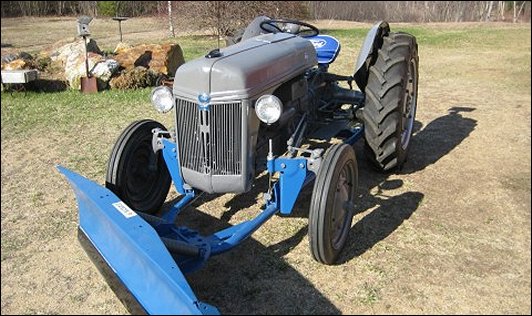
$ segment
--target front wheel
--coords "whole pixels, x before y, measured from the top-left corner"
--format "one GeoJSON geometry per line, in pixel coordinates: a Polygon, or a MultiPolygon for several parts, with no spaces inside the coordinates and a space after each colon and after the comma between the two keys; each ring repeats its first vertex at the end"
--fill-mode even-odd
{"type": "Polygon", "coordinates": [[[123,201],[134,210],[152,214],[158,211],[164,202],[169,191],[171,183],[171,178],[162,155],[161,151],[154,153],[152,147],[152,131],[154,128],[167,129],[161,124],[152,120],[141,120],[133,123],[124,130],[118,139],[113,148],[108,164],[106,179],[106,187],[114,193],[123,201]]]}
{"type": "Polygon", "coordinates": [[[354,213],[354,202],[356,195],[358,176],[357,162],[353,148],[347,144],[335,144],[327,152],[317,175],[314,186],[311,200],[309,216],[309,233],[310,249],[315,261],[330,265],[334,263],[345,244],[354,213]]]}

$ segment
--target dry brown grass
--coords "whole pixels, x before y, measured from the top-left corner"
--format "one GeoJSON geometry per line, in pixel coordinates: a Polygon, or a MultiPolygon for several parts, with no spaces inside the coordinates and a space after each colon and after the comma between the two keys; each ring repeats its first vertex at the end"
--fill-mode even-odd
{"type": "MultiPolygon", "coordinates": [[[[294,215],[288,218],[274,217],[238,248],[211,260],[204,269],[189,276],[190,283],[200,299],[219,307],[222,313],[253,314],[531,314],[531,157],[530,26],[466,26],[439,24],[418,26],[407,25],[420,39],[420,78],[417,120],[410,157],[403,174],[386,176],[373,171],[364,160],[361,146],[355,146],[359,162],[359,204],[347,246],[336,266],[324,266],[313,261],[308,251],[307,212],[311,188],[303,191],[294,215]]],[[[27,105],[21,95],[10,96],[3,93],[2,98],[1,296],[1,314],[114,314],[127,312],[86,256],[76,240],[77,210],[73,194],[65,181],[53,168],[54,163],[61,163],[102,184],[106,160],[117,134],[132,120],[154,115],[146,101],[131,102],[131,111],[112,94],[103,95],[88,116],[74,116],[66,105],[58,106],[56,124],[28,121],[15,115],[17,111],[30,114],[39,107],[39,98],[31,96],[27,105]],[[110,98],[109,109],[103,105],[103,97],[110,98]],[[125,116],[121,116],[115,107],[123,108],[125,116]]],[[[183,213],[183,220],[209,230],[240,222],[259,212],[260,188],[244,196],[229,195],[204,197],[183,213]]],[[[367,26],[354,31],[354,38],[338,32],[345,45],[332,70],[346,75],[352,70],[355,58],[367,26]]],[[[2,22],[2,41],[9,37],[15,44],[16,36],[5,30],[2,22]]],[[[63,95],[57,94],[58,101],[47,95],[41,99],[60,104],[63,95]]],[[[173,191],[169,200],[177,196],[173,191]]]]}
{"type": "MultiPolygon", "coordinates": [[[[77,18],[73,17],[51,18],[6,18],[2,19],[2,55],[7,52],[25,50],[23,51],[34,52],[48,48],[53,43],[67,39],[69,40],[74,39],[77,35],[76,24],[77,18]],[[13,45],[13,47],[4,47],[4,45],[13,45]]],[[[167,20],[163,18],[155,18],[135,17],[122,22],[122,27],[123,41],[131,44],[152,43],[168,40],[167,20]]],[[[95,18],[89,25],[90,32],[100,47],[103,49],[112,51],[120,40],[118,23],[110,18],[95,18]]],[[[179,36],[184,35],[202,34],[203,32],[177,29],[175,34],[179,36]]]]}

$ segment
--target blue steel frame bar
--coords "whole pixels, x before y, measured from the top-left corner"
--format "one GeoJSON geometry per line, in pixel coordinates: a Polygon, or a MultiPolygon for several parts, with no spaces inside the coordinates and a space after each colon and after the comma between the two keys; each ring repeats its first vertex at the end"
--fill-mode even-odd
{"type": "MultiPolygon", "coordinates": [[[[67,178],[75,192],[79,208],[79,232],[104,264],[112,271],[123,286],[148,314],[219,314],[218,310],[214,307],[198,300],[184,277],[183,272],[192,271],[201,267],[211,255],[215,255],[228,251],[241,243],[276,213],[290,214],[302,188],[313,181],[315,174],[307,170],[307,159],[281,157],[270,159],[267,165],[270,174],[279,173],[279,180],[274,184],[272,196],[261,213],[253,219],[219,231],[210,236],[204,237],[185,227],[177,227],[174,223],[180,211],[194,199],[194,191],[183,182],[176,144],[164,139],[163,156],[178,192],[185,195],[161,218],[134,212],[113,193],[109,190],[61,166],[56,167],[67,178]],[[174,255],[169,252],[169,248],[181,249],[182,253],[174,255]],[[198,256],[190,256],[191,252],[198,256]]],[[[362,127],[353,130],[353,135],[343,142],[350,144],[356,143],[363,133],[362,127]]]]}

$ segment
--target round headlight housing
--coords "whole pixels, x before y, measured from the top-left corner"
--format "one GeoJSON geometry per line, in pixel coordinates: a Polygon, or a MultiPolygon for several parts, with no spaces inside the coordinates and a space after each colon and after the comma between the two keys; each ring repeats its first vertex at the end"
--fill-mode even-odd
{"type": "Polygon", "coordinates": [[[157,111],[161,113],[165,113],[169,111],[173,108],[174,104],[173,96],[172,92],[170,88],[166,86],[160,86],[153,89],[151,95],[151,101],[154,107],[157,111]]]}
{"type": "Polygon", "coordinates": [[[282,113],[283,107],[281,100],[277,97],[273,95],[263,95],[256,101],[255,106],[255,111],[259,119],[263,122],[268,124],[272,124],[278,121],[282,113]]]}

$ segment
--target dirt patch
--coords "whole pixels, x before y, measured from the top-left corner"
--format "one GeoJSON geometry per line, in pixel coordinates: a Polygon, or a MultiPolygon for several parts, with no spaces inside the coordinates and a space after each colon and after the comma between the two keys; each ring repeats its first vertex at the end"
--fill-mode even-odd
{"type": "MultiPolygon", "coordinates": [[[[337,265],[325,266],[313,261],[308,250],[307,218],[311,187],[302,192],[292,217],[273,217],[237,249],[214,258],[201,270],[187,276],[197,296],[228,314],[531,314],[531,308],[531,156],[530,29],[505,24],[496,44],[481,41],[472,34],[463,46],[453,43],[442,45],[419,42],[420,70],[418,112],[409,160],[401,174],[385,175],[373,171],[364,159],[361,144],[355,145],[359,166],[359,202],[347,245],[337,265]]],[[[53,165],[61,163],[100,183],[104,181],[105,165],[111,147],[119,133],[130,121],[130,116],[105,124],[100,117],[78,118],[67,133],[52,124],[18,135],[14,133],[19,123],[3,119],[6,111],[18,111],[8,104],[23,94],[10,97],[2,94],[1,195],[1,310],[3,314],[121,314],[127,312],[76,241],[77,209],[73,193],[53,165]]],[[[247,195],[204,196],[183,213],[182,220],[202,230],[214,230],[248,219],[259,212],[264,181],[259,181],[256,188],[247,195]]],[[[358,47],[345,45],[331,71],[345,75],[352,68],[358,47]]],[[[444,32],[461,28],[456,25],[423,25],[444,32]]],[[[152,110],[132,105],[132,109],[140,119],[152,110]]],[[[16,35],[5,31],[2,21],[2,37],[14,39],[16,35]]],[[[39,110],[38,100],[23,106],[39,110]]],[[[66,110],[56,112],[59,125],[66,110]]],[[[173,190],[167,202],[177,198],[173,190]]],[[[120,116],[109,106],[114,119],[120,116]]]]}

